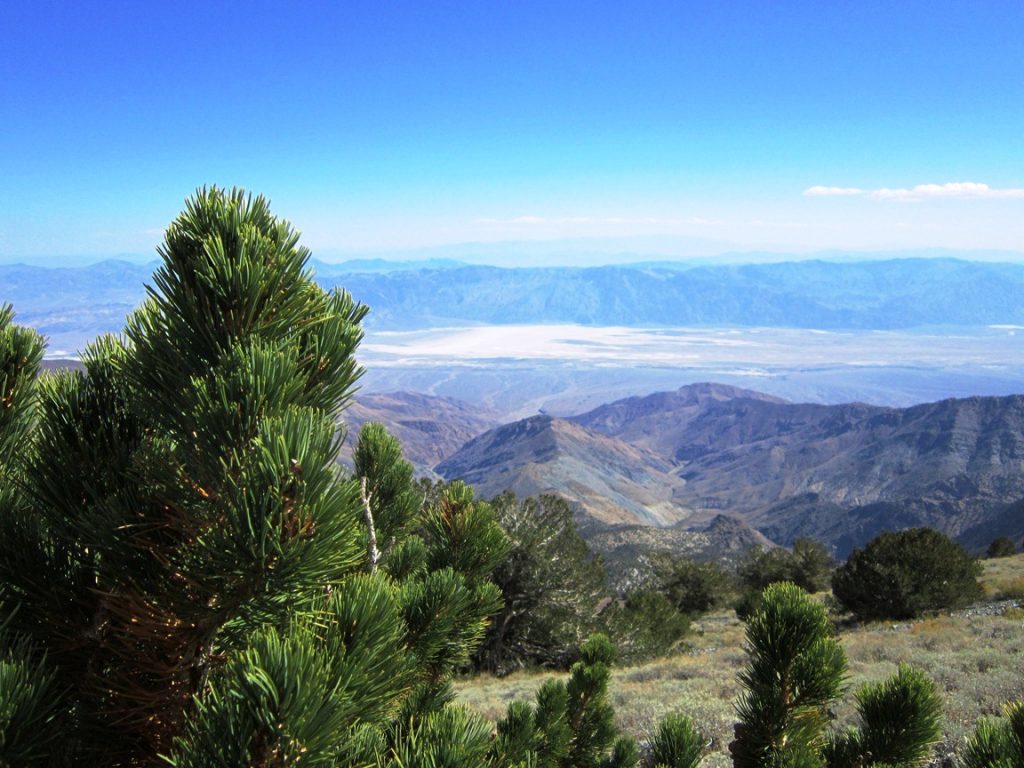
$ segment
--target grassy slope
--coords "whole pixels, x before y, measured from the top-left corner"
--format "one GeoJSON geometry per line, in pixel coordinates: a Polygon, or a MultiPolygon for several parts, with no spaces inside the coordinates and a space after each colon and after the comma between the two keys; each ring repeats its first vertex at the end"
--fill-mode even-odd
{"type": "MultiPolygon", "coordinates": [[[[998,714],[1006,700],[1024,697],[1024,610],[1012,609],[1000,615],[971,611],[898,624],[878,623],[842,630],[840,638],[850,662],[850,687],[891,674],[902,660],[920,666],[935,680],[946,698],[944,740],[938,754],[949,754],[960,744],[980,715],[998,714]]],[[[690,715],[712,740],[710,757],[703,763],[704,768],[731,766],[726,747],[732,737],[733,703],[740,690],[735,678],[744,661],[742,625],[730,611],[706,616],[693,624],[697,634],[690,637],[691,649],[686,653],[615,671],[611,688],[620,726],[643,741],[664,715],[676,710],[690,715]]],[[[511,699],[530,698],[549,673],[522,672],[501,679],[483,676],[459,682],[459,699],[493,721],[500,717],[511,699]]],[[[983,579],[989,599],[1024,598],[1024,554],[986,562],[983,579]]],[[[853,717],[850,695],[836,711],[841,722],[853,717]]]]}

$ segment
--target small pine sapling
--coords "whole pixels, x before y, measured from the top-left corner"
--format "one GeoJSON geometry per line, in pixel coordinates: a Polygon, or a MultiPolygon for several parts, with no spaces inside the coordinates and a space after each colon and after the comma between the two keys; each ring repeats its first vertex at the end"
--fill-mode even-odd
{"type": "Polygon", "coordinates": [[[894,765],[903,768],[918,768],[927,764],[941,736],[940,730],[942,701],[934,683],[920,671],[902,663],[897,673],[884,682],[864,684],[856,694],[856,707],[861,725],[835,736],[825,752],[829,768],[855,768],[872,765],[894,765]]]}
{"type": "Polygon", "coordinates": [[[816,766],[821,764],[820,752],[826,741],[826,728],[830,721],[829,709],[840,694],[846,670],[846,656],[835,639],[825,609],[798,587],[789,583],[772,584],[764,590],[760,608],[747,620],[746,633],[747,664],[739,677],[745,690],[736,707],[740,721],[735,727],[735,740],[729,745],[735,768],[763,768],[767,766],[816,766]]]}
{"type": "Polygon", "coordinates": [[[1003,718],[983,718],[977,725],[974,732],[967,740],[962,757],[963,768],[1018,768],[1024,764],[1024,701],[1016,701],[1008,704],[1005,708],[1003,718]]]}
{"type": "Polygon", "coordinates": [[[674,714],[667,717],[661,722],[651,742],[650,753],[646,764],[654,768],[696,768],[701,761],[705,745],[703,738],[690,719],[684,716],[674,714]]]}

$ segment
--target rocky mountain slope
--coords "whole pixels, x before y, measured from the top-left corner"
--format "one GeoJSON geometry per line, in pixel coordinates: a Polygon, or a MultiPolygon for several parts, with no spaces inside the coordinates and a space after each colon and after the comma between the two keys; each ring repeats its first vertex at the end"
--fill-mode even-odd
{"type": "Polygon", "coordinates": [[[489,498],[509,489],[521,496],[552,492],[560,494],[575,505],[585,518],[605,524],[636,523],[659,526],[670,525],[684,516],[684,511],[672,502],[672,490],[676,482],[672,474],[672,463],[643,448],[601,434],[570,421],[549,416],[536,416],[493,429],[475,438],[434,468],[445,479],[461,479],[474,486],[481,497],[489,498]]]}
{"type": "Polygon", "coordinates": [[[353,403],[343,413],[342,420],[347,433],[342,448],[341,461],[347,465],[351,464],[351,454],[363,424],[372,421],[383,423],[400,442],[407,460],[412,463],[419,476],[435,477],[433,467],[474,437],[495,426],[498,420],[486,408],[474,407],[454,399],[407,392],[387,393],[357,393],[353,403]]]}
{"type": "Polygon", "coordinates": [[[684,527],[685,523],[666,528],[638,525],[622,525],[607,527],[584,528],[583,533],[591,549],[600,555],[606,566],[612,583],[622,586],[638,583],[649,571],[649,556],[656,552],[668,552],[675,556],[700,561],[713,561],[728,567],[735,564],[752,546],[771,547],[774,543],[752,527],[728,516],[718,515],[702,530],[691,530],[684,527]]]}
{"type": "Polygon", "coordinates": [[[568,420],[537,417],[497,428],[470,442],[435,468],[444,478],[460,477],[479,486],[485,496],[509,488],[519,493],[559,492],[575,504],[583,522],[681,525],[700,530],[721,513],[751,525],[778,543],[787,544],[799,536],[813,536],[833,545],[841,556],[884,529],[930,524],[956,537],[972,529],[977,539],[995,519],[1012,518],[1005,505],[1024,496],[1024,396],[948,400],[900,409],[855,404],[829,405],[789,403],[751,391],[716,385],[692,385],[673,392],[617,401],[568,420]]]}

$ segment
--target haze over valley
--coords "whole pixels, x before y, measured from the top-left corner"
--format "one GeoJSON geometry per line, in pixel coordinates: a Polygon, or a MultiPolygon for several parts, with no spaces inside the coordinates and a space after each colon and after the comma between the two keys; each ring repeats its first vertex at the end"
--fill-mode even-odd
{"type": "MultiPolygon", "coordinates": [[[[488,409],[507,420],[537,413],[572,414],[620,397],[676,388],[685,383],[714,381],[752,388],[796,401],[830,403],[861,401],[879,405],[904,406],[951,397],[1009,394],[1024,391],[1024,305],[1024,264],[928,258],[709,266],[668,262],[585,268],[500,268],[464,265],[460,262],[313,264],[322,285],[346,287],[372,308],[359,357],[367,370],[362,387],[369,392],[412,391],[451,397],[488,409]]],[[[152,265],[109,261],[76,269],[0,264],[0,296],[14,304],[20,320],[49,337],[49,357],[73,356],[100,333],[120,331],[125,315],[142,300],[152,265]]]]}

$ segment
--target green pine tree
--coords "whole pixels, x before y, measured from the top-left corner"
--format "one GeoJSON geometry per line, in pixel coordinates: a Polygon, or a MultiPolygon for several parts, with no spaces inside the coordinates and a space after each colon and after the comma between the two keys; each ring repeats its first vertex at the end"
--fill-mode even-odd
{"type": "Polygon", "coordinates": [[[1018,768],[1024,764],[1024,701],[1015,701],[1006,706],[1003,718],[983,718],[978,724],[974,732],[967,740],[962,761],[964,768],[1018,768]]]}
{"type": "Polygon", "coordinates": [[[578,533],[568,504],[558,496],[548,495],[519,499],[509,492],[492,499],[491,506],[509,541],[509,554],[495,569],[492,578],[502,591],[503,607],[496,616],[476,656],[478,667],[500,674],[528,664],[567,668],[581,642],[598,628],[598,607],[606,593],[605,572],[600,559],[594,556],[578,533]]]}
{"type": "Polygon", "coordinates": [[[579,648],[580,659],[572,667],[568,681],[549,679],[539,688],[535,705],[518,701],[510,704],[505,717],[497,724],[497,735],[490,754],[494,765],[504,768],[670,768],[697,768],[705,746],[703,738],[688,718],[673,714],[662,722],[648,749],[642,753],[635,740],[618,732],[608,689],[612,666],[616,658],[616,649],[605,635],[596,634],[579,648]]]}
{"type": "Polygon", "coordinates": [[[568,682],[549,680],[540,688],[534,708],[523,702],[511,703],[505,718],[499,721],[493,755],[497,765],[508,766],[529,765],[541,768],[633,768],[639,759],[635,742],[618,734],[614,721],[614,711],[609,701],[608,684],[612,664],[615,660],[615,648],[604,635],[595,635],[580,647],[580,660],[573,665],[568,682]]]}
{"type": "Polygon", "coordinates": [[[821,766],[820,753],[826,742],[826,729],[830,721],[829,709],[841,693],[846,669],[846,656],[834,637],[824,608],[793,583],[779,583],[768,586],[764,591],[759,609],[747,620],[746,633],[747,666],[739,675],[745,690],[736,707],[740,721],[735,728],[736,738],[730,747],[735,768],[821,766]]]}
{"type": "Polygon", "coordinates": [[[746,636],[747,666],[739,676],[745,690],[737,705],[736,740],[729,746],[735,767],[822,768],[918,768],[927,763],[940,736],[941,700],[933,682],[922,673],[904,664],[884,683],[864,685],[855,696],[860,725],[839,733],[831,732],[832,707],[842,693],[847,659],[835,638],[824,608],[794,583],[778,583],[764,589],[758,609],[747,619],[746,636]]]}
{"type": "Polygon", "coordinates": [[[308,253],[289,224],[272,216],[265,199],[215,188],[200,190],[167,231],[147,302],[129,318],[124,336],[100,338],[83,355],[84,370],[37,377],[43,344],[37,335],[13,324],[9,308],[0,317],[0,765],[174,766],[479,766],[490,744],[486,726],[451,703],[450,676],[467,661],[501,600],[488,576],[504,554],[504,537],[489,510],[456,484],[428,508],[422,507],[396,443],[378,427],[362,434],[353,477],[337,469],[337,420],[361,373],[354,357],[366,309],[344,293],[320,290],[307,268],[308,253]]]}

